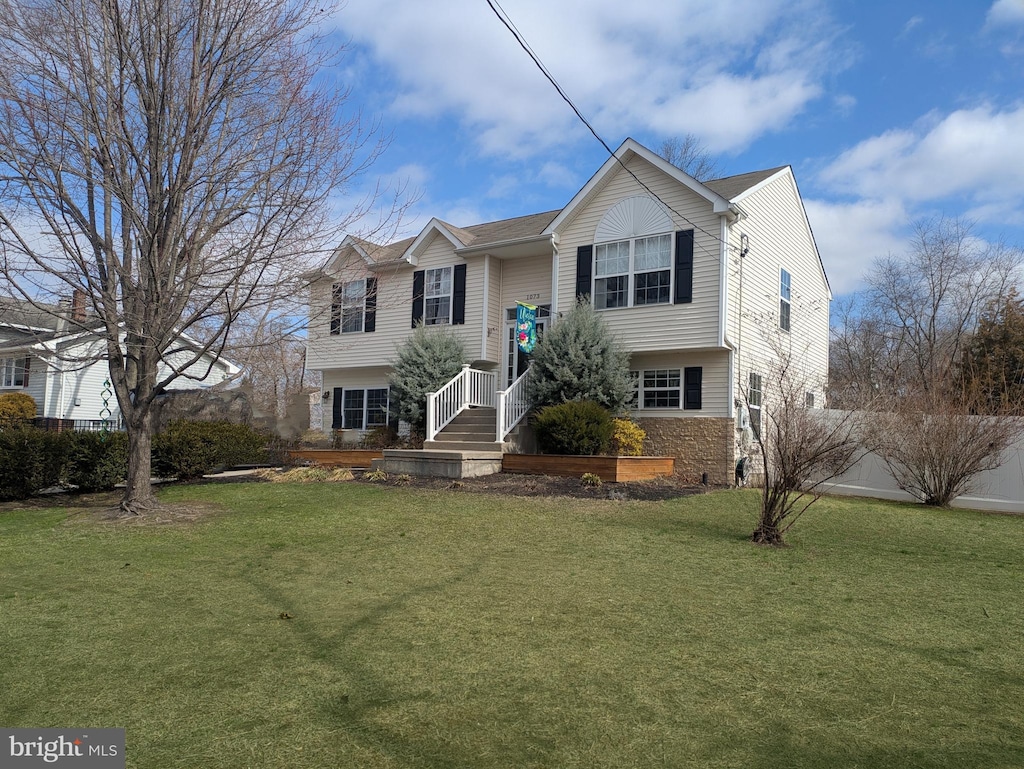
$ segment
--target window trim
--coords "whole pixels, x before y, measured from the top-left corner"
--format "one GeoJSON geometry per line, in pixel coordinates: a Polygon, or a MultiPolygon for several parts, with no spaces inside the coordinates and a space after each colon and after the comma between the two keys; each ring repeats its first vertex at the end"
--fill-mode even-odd
{"type": "Polygon", "coordinates": [[[330,329],[330,335],[339,335],[349,333],[362,333],[366,325],[368,291],[366,279],[345,281],[332,284],[332,295],[330,329]],[[345,318],[346,312],[353,312],[358,309],[359,317],[358,329],[345,329],[345,318]],[[358,302],[345,302],[346,288],[362,284],[358,302]]]}
{"type": "Polygon", "coordinates": [[[758,372],[750,371],[748,375],[747,405],[750,422],[750,426],[756,438],[761,438],[761,421],[763,405],[763,378],[758,372]]]}
{"type": "Polygon", "coordinates": [[[676,368],[655,368],[632,370],[628,373],[634,384],[634,394],[629,403],[629,409],[636,411],[695,411],[702,410],[703,387],[703,366],[684,366],[676,368]],[[687,379],[695,371],[700,372],[701,385],[698,397],[688,401],[686,385],[687,379]],[[660,393],[667,394],[670,401],[676,401],[676,405],[644,405],[648,394],[660,393]],[[653,375],[655,383],[659,374],[664,374],[667,381],[667,386],[645,385],[649,375],[653,375]],[[671,385],[674,380],[677,384],[671,385]]]}
{"type": "Polygon", "coordinates": [[[28,358],[24,356],[16,357],[0,358],[0,389],[26,389],[29,385],[29,376],[30,370],[26,363],[28,358]]]}
{"type": "Polygon", "coordinates": [[[789,332],[791,328],[792,292],[792,276],[790,272],[784,268],[780,268],[779,289],[779,328],[784,331],[789,332]]]}
{"type": "MultiPolygon", "coordinates": [[[[337,424],[332,421],[332,430],[355,430],[366,432],[377,427],[386,426],[390,420],[390,386],[384,386],[380,387],[368,386],[366,387],[351,387],[335,388],[335,397],[339,398],[341,404],[340,409],[341,424],[337,424]],[[384,419],[373,424],[368,423],[371,411],[370,392],[385,392],[385,400],[384,419]],[[356,408],[346,406],[347,400],[350,393],[361,393],[359,410],[360,414],[360,427],[348,427],[348,413],[356,408]]],[[[375,412],[378,407],[374,405],[373,409],[375,412]]]]}
{"type": "Polygon", "coordinates": [[[423,325],[453,325],[453,317],[455,286],[454,271],[453,265],[433,268],[425,268],[424,272],[423,305],[423,325]],[[444,279],[443,273],[447,272],[448,290],[445,294],[441,292],[431,295],[431,286],[430,273],[442,272],[442,287],[444,279]],[[447,314],[443,316],[436,316],[432,321],[429,317],[429,307],[431,300],[448,299],[447,314]]]}
{"type": "Polygon", "coordinates": [[[638,307],[655,306],[674,303],[676,280],[676,239],[674,232],[652,233],[625,239],[593,244],[590,292],[594,308],[600,311],[638,307]],[[636,264],[637,242],[667,238],[668,248],[666,265],[658,269],[648,269],[638,270],[636,264]],[[649,302],[637,302],[637,278],[642,275],[654,275],[668,272],[668,286],[658,286],[658,290],[664,290],[666,294],[665,301],[649,302]],[[612,246],[617,246],[628,242],[628,263],[626,272],[617,272],[604,275],[599,274],[600,250],[612,246]],[[620,305],[599,307],[597,281],[618,278],[626,278],[625,292],[626,303],[620,305]]]}

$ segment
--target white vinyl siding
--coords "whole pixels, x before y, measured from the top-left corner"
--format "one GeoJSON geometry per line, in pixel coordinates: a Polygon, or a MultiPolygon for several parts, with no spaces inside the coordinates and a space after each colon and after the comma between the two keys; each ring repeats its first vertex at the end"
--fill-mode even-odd
{"type": "MultiPolygon", "coordinates": [[[[710,202],[649,165],[635,156],[627,166],[658,196],[681,216],[672,215],[675,231],[694,229],[693,302],[686,304],[659,304],[636,307],[635,292],[630,298],[635,306],[603,310],[602,316],[612,331],[628,349],[639,353],[716,347],[719,343],[719,312],[721,260],[721,244],[707,232],[717,235],[720,230],[720,216],[714,213],[710,202]]],[[[576,255],[578,246],[593,245],[596,257],[595,231],[607,209],[627,197],[647,194],[627,172],[620,167],[562,227],[559,243],[558,307],[564,310],[574,304],[576,284],[576,255]]]]}
{"type": "Polygon", "coordinates": [[[730,243],[728,326],[730,339],[737,347],[736,385],[740,388],[748,387],[747,372],[754,370],[766,375],[772,364],[774,353],[766,339],[773,334],[785,339],[785,346],[802,369],[798,374],[806,378],[820,400],[828,369],[829,294],[792,175],[785,172],[739,201],[747,216],[730,227],[730,243]],[[748,236],[749,251],[741,261],[739,254],[741,232],[748,236]],[[789,334],[783,333],[783,304],[788,298],[789,334]],[[789,297],[785,296],[783,271],[789,276],[789,297]],[[741,282],[743,288],[742,309],[739,292],[741,282]]]}
{"type": "Polygon", "coordinates": [[[542,294],[542,304],[551,301],[551,255],[504,260],[490,257],[487,317],[483,318],[484,268],[485,257],[481,255],[465,259],[456,255],[453,243],[435,233],[420,253],[417,264],[371,272],[360,258],[341,255],[341,272],[310,286],[310,305],[312,312],[306,348],[306,366],[312,370],[359,369],[377,366],[394,357],[396,348],[412,333],[413,289],[413,272],[448,267],[454,276],[454,265],[466,264],[466,324],[449,327],[466,345],[467,362],[498,366],[502,356],[504,300],[497,300],[514,292],[520,300],[528,294],[542,294]],[[330,335],[331,284],[364,279],[372,274],[377,276],[376,332],[372,334],[330,335]],[[480,361],[481,339],[485,339],[484,359],[480,361]]]}
{"type": "Polygon", "coordinates": [[[726,417],[730,416],[729,391],[729,351],[711,351],[646,354],[634,355],[630,361],[630,368],[636,379],[640,397],[633,407],[636,416],[649,417],[726,417]],[[686,369],[701,369],[700,408],[685,408],[686,382],[686,369]],[[644,405],[644,396],[650,396],[644,405]],[[667,394],[674,390],[674,395],[667,394]]]}

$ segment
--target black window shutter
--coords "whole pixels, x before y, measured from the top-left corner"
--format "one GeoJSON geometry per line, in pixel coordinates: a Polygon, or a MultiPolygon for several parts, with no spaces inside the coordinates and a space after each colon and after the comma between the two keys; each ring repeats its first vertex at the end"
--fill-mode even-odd
{"type": "Polygon", "coordinates": [[[24,368],[23,387],[27,388],[29,385],[29,377],[30,371],[31,357],[26,357],[24,361],[24,368]]]}
{"type": "Polygon", "coordinates": [[[686,367],[684,371],[684,409],[696,409],[698,410],[702,408],[702,367],[686,367]]]}
{"type": "Polygon", "coordinates": [[[466,281],[467,269],[467,265],[463,264],[458,264],[454,268],[452,312],[452,325],[458,325],[465,324],[466,281]]]}
{"type": "Polygon", "coordinates": [[[412,327],[414,328],[423,320],[424,306],[425,274],[425,270],[420,270],[413,273],[412,321],[412,327]]]}
{"type": "Polygon", "coordinates": [[[377,277],[370,277],[366,279],[365,290],[365,305],[364,332],[371,332],[375,331],[375,321],[377,298],[377,277]]]}
{"type": "Polygon", "coordinates": [[[577,301],[585,297],[589,297],[592,291],[591,286],[592,282],[593,264],[593,245],[579,246],[577,250],[576,275],[576,297],[577,301]]]}
{"type": "Polygon", "coordinates": [[[341,328],[341,308],[342,288],[341,284],[334,284],[332,287],[332,297],[330,323],[330,334],[335,335],[340,334],[341,328]]]}
{"type": "Polygon", "coordinates": [[[676,278],[674,304],[692,303],[694,230],[676,232],[675,277],[676,278]]]}
{"type": "Polygon", "coordinates": [[[343,388],[338,387],[333,389],[333,406],[332,429],[341,429],[343,425],[343,388]]]}

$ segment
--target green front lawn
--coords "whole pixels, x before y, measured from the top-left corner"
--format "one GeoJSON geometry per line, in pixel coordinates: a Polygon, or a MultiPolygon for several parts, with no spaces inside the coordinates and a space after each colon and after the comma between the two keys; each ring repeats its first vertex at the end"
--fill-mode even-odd
{"type": "Polygon", "coordinates": [[[459,492],[349,485],[250,484],[167,488],[164,500],[221,504],[225,511],[190,525],[136,527],[106,524],[59,509],[0,512],[0,726],[126,726],[129,767],[470,767],[1019,767],[1024,761],[1024,518],[932,510],[863,500],[823,500],[796,526],[788,550],[766,550],[745,541],[755,525],[756,492],[724,492],[661,503],[498,498],[459,492]]]}

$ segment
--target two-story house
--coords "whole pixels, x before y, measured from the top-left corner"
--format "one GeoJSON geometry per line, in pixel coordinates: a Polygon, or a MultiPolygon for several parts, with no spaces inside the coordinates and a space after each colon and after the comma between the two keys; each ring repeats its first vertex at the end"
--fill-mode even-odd
{"type": "Polygon", "coordinates": [[[792,171],[786,166],[700,183],[633,140],[626,140],[563,209],[461,228],[433,218],[416,237],[381,246],[349,237],[342,243],[328,267],[312,281],[307,366],[322,371],[325,391],[324,429],[365,430],[387,422],[389,360],[416,324],[450,324],[462,338],[473,368],[495,372],[500,386],[508,386],[526,369],[527,358],[516,346],[514,327],[517,300],[538,306],[538,327],[552,323],[580,297],[588,297],[630,353],[638,391],[632,415],[648,433],[648,453],[676,456],[677,473],[731,483],[735,464],[739,404],[749,399],[751,420],[757,425],[769,369],[781,344],[798,356],[808,380],[807,404],[821,406],[827,366],[830,290],[792,171]]]}
{"type": "MultiPolygon", "coordinates": [[[[120,410],[109,381],[109,368],[104,337],[89,330],[99,327],[99,320],[86,316],[84,297],[78,292],[65,306],[50,305],[5,299],[0,300],[0,393],[21,392],[34,398],[38,417],[71,422],[79,429],[97,429],[103,423],[120,424],[120,410]]],[[[169,384],[171,390],[212,387],[237,377],[241,370],[235,363],[208,353],[197,354],[201,347],[183,334],[166,359],[160,362],[158,370],[160,377],[166,376],[173,367],[189,364],[183,375],[169,384]]]]}

